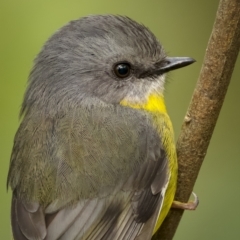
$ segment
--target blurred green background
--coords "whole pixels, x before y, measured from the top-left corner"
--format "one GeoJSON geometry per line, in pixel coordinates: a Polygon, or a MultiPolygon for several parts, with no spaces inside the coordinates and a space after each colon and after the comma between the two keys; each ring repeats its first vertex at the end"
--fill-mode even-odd
{"type": "MultiPolygon", "coordinates": [[[[60,0],[22,0],[0,0],[0,117],[0,167],[1,171],[0,178],[0,240],[7,240],[11,238],[10,221],[10,201],[11,193],[6,191],[6,180],[9,162],[14,135],[19,124],[18,115],[28,75],[32,65],[32,61],[48,37],[61,26],[71,20],[90,14],[104,14],[108,13],[126,15],[146,25],[155,33],[162,43],[170,56],[190,56],[198,60],[195,64],[183,69],[174,72],[169,75],[166,90],[166,99],[170,115],[172,119],[177,137],[199,73],[212,27],[218,4],[217,0],[204,0],[200,1],[186,0],[177,1],[151,0],[124,0],[118,1],[108,0],[70,0],[66,1],[60,0]]],[[[182,220],[174,239],[179,240],[191,239],[196,240],[235,240],[240,239],[240,212],[239,208],[240,190],[240,103],[239,99],[240,93],[240,57],[238,59],[229,89],[205,160],[195,186],[194,190],[200,198],[200,204],[196,212],[186,212],[182,220]]]]}

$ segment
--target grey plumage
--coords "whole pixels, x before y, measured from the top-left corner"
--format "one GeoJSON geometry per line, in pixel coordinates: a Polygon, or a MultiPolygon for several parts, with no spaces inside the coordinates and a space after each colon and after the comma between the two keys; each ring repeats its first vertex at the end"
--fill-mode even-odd
{"type": "Polygon", "coordinates": [[[95,97],[100,99],[109,103],[119,103],[125,95],[132,94],[140,99],[144,98],[149,89],[157,83],[158,87],[163,91],[164,80],[159,78],[158,80],[152,81],[152,76],[148,77],[149,81],[140,77],[160,67],[159,65],[164,64],[165,52],[153,34],[145,27],[125,17],[108,15],[110,16],[93,16],[87,17],[71,22],[58,31],[48,40],[35,60],[35,64],[29,78],[29,85],[23,102],[22,113],[32,105],[46,109],[47,113],[51,113],[66,105],[76,105],[81,99],[95,97]],[[113,64],[124,61],[131,62],[134,69],[133,73],[127,81],[123,80],[119,81],[112,71],[113,64]]]}
{"type": "Polygon", "coordinates": [[[133,102],[146,98],[150,91],[163,91],[164,75],[156,76],[153,72],[165,63],[165,54],[160,44],[148,29],[126,17],[110,16],[92,16],[71,22],[53,35],[47,42],[37,57],[29,78],[29,85],[24,98],[21,112],[23,119],[15,138],[7,184],[13,189],[12,212],[12,226],[14,239],[55,240],[87,239],[92,240],[150,239],[163,198],[162,191],[166,186],[169,177],[166,154],[160,138],[154,126],[152,116],[146,112],[118,105],[126,97],[133,102]],[[132,73],[126,81],[117,79],[112,70],[114,63],[127,61],[132,64],[132,73]]]}

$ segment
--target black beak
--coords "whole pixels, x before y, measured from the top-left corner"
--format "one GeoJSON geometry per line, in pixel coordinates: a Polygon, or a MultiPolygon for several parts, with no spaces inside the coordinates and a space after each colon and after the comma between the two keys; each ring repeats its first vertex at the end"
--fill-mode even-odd
{"type": "Polygon", "coordinates": [[[166,57],[163,62],[163,65],[154,73],[158,74],[162,74],[173,70],[187,66],[197,61],[192,58],[188,57],[166,57]]]}

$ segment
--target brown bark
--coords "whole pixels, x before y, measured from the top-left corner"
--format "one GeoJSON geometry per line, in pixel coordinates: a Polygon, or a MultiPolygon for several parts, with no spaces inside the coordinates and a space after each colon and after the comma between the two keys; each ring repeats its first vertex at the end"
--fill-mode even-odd
{"type": "MultiPolygon", "coordinates": [[[[240,0],[220,0],[218,9],[215,21],[206,52],[200,75],[189,107],[177,143],[177,150],[179,166],[178,188],[175,199],[182,202],[187,202],[190,196],[199,171],[207,151],[208,146],[218,117],[224,100],[238,54],[240,47],[240,0]]],[[[184,210],[175,209],[171,209],[167,217],[159,230],[152,239],[157,240],[172,240],[182,216],[184,210]]]]}

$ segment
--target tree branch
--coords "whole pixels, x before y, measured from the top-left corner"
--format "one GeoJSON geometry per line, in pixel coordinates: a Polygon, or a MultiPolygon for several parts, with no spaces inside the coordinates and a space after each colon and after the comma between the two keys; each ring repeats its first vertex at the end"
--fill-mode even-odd
{"type": "MultiPolygon", "coordinates": [[[[187,202],[190,196],[199,171],[207,151],[208,146],[218,117],[224,100],[238,54],[240,47],[240,0],[220,0],[218,9],[215,21],[206,52],[204,61],[198,81],[180,133],[177,143],[177,150],[179,166],[178,188],[175,199],[182,202],[187,202]]],[[[182,216],[184,210],[175,209],[171,209],[167,217],[159,230],[153,237],[154,240],[172,240],[182,216]]]]}

